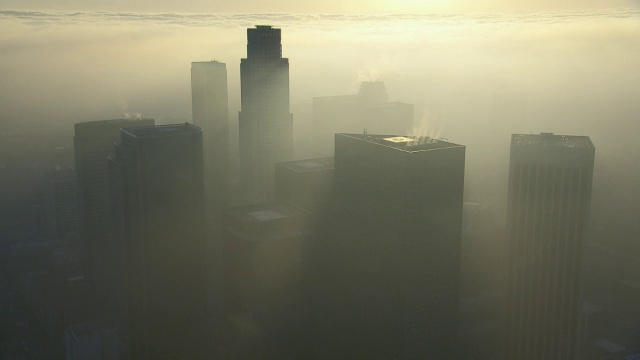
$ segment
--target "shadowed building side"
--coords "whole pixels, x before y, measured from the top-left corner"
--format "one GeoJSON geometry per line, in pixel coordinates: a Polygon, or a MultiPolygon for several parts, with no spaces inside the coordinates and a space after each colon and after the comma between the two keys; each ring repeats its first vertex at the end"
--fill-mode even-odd
{"type": "Polygon", "coordinates": [[[204,234],[204,179],[202,145],[202,131],[198,127],[188,124],[180,124],[126,129],[122,130],[115,156],[111,158],[111,168],[114,187],[114,204],[121,214],[118,225],[120,240],[126,260],[126,280],[128,292],[128,333],[132,359],[209,359],[212,355],[211,325],[207,302],[207,263],[204,234]]]}
{"type": "Polygon", "coordinates": [[[243,192],[243,203],[257,203],[274,200],[274,163],[291,160],[293,153],[293,116],[290,112],[289,99],[289,61],[281,56],[281,30],[267,26],[258,26],[253,29],[247,29],[248,43],[247,48],[247,58],[241,60],[241,110],[239,114],[239,147],[241,175],[243,192]]]}
{"type": "Polygon", "coordinates": [[[96,308],[100,316],[111,316],[117,290],[114,275],[117,270],[114,266],[115,249],[113,245],[112,226],[112,214],[107,157],[114,153],[114,145],[119,138],[121,129],[136,126],[147,126],[155,124],[153,119],[134,120],[130,119],[114,119],[79,123],[75,124],[74,148],[75,152],[80,221],[81,243],[86,252],[86,265],[91,282],[95,290],[96,308]]]}
{"type": "Polygon", "coordinates": [[[318,319],[320,337],[326,339],[325,348],[331,349],[328,358],[405,359],[444,359],[454,357],[457,322],[465,146],[428,138],[413,138],[389,135],[336,134],[335,181],[335,195],[328,221],[318,239],[324,266],[321,272],[318,291],[320,300],[318,319]]]}

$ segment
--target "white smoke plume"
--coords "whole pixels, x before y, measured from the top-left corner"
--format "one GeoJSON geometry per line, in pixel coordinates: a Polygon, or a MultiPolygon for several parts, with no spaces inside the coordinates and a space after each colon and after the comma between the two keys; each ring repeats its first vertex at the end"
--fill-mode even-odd
{"type": "Polygon", "coordinates": [[[123,114],[126,119],[133,119],[140,120],[143,118],[142,117],[141,113],[137,112],[128,112],[128,102],[123,99],[119,101],[118,100],[118,104],[121,109],[123,114]]]}
{"type": "Polygon", "coordinates": [[[385,57],[373,62],[369,62],[363,69],[358,71],[357,80],[358,85],[363,82],[368,81],[383,81],[385,76],[399,72],[397,66],[388,58],[385,57]]]}
{"type": "Polygon", "coordinates": [[[422,117],[418,120],[414,121],[413,126],[408,133],[409,137],[413,137],[417,138],[422,137],[429,137],[435,139],[440,139],[442,132],[442,124],[438,124],[433,117],[429,112],[425,112],[422,117]]]}

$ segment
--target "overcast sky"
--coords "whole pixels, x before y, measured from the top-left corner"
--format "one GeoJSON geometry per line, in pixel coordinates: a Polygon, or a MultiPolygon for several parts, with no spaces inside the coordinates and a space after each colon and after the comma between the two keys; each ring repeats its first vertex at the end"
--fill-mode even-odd
{"type": "Polygon", "coordinates": [[[640,0],[538,0],[534,1],[512,0],[375,0],[364,1],[326,0],[316,2],[293,0],[276,1],[252,0],[238,0],[234,1],[224,0],[186,0],[180,1],[166,0],[72,0],[0,0],[0,8],[7,9],[78,11],[104,11],[183,12],[219,12],[242,13],[272,12],[289,13],[360,13],[364,14],[375,13],[418,13],[441,12],[480,12],[523,11],[555,11],[629,7],[638,7],[640,0]]]}

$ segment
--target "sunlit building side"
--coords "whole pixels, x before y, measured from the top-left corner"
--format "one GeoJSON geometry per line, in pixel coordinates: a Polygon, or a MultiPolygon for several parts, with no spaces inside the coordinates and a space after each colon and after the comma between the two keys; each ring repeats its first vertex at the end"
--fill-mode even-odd
{"type": "Polygon", "coordinates": [[[581,335],[580,318],[582,299],[582,282],[581,267],[589,219],[595,149],[589,137],[542,133],[534,135],[512,134],[510,162],[507,224],[507,260],[508,266],[506,296],[505,360],[567,360],[582,359],[579,352],[581,335]]]}
{"type": "Polygon", "coordinates": [[[191,83],[193,124],[201,128],[203,132],[203,145],[206,189],[213,201],[221,207],[228,199],[229,175],[230,168],[229,163],[229,128],[228,105],[227,73],[226,64],[216,61],[207,61],[203,62],[191,62],[191,83]]]}

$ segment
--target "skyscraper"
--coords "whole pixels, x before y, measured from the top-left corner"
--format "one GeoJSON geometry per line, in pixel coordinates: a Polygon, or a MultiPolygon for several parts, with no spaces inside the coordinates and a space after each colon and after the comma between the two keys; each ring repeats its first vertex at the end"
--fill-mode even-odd
{"type": "Polygon", "coordinates": [[[241,60],[241,110],[239,114],[239,144],[240,162],[244,199],[244,203],[256,203],[271,200],[274,196],[274,163],[291,160],[293,149],[293,119],[289,105],[289,68],[288,59],[282,58],[281,47],[281,30],[270,26],[258,26],[247,30],[248,43],[247,48],[247,58],[241,60]]]}
{"type": "Polygon", "coordinates": [[[229,175],[229,130],[228,107],[227,72],[225,64],[217,61],[209,61],[207,62],[192,62],[191,73],[192,103],[193,124],[201,128],[203,132],[203,142],[205,177],[205,184],[208,192],[212,194],[213,201],[222,208],[227,199],[229,175]]]}
{"type": "Polygon", "coordinates": [[[126,279],[128,294],[128,324],[131,355],[133,359],[202,359],[211,357],[211,341],[207,300],[207,282],[204,228],[204,196],[202,130],[190,124],[180,124],[122,129],[120,142],[116,145],[116,155],[110,159],[114,206],[117,210],[116,227],[126,260],[122,267],[127,270],[120,279],[126,279]]]}
{"type": "Polygon", "coordinates": [[[510,160],[507,226],[507,257],[508,267],[506,297],[507,306],[505,360],[569,360],[579,359],[579,344],[581,297],[581,263],[588,225],[595,149],[590,139],[585,136],[571,136],[542,133],[538,135],[512,135],[510,160]]]}
{"type": "Polygon", "coordinates": [[[96,297],[99,302],[98,308],[104,308],[108,311],[113,297],[114,249],[113,245],[111,201],[108,172],[108,162],[107,157],[113,153],[115,142],[119,139],[120,129],[135,126],[147,126],[155,124],[153,119],[134,120],[126,119],[117,119],[77,123],[74,127],[75,131],[74,144],[79,202],[81,241],[87,253],[86,261],[88,273],[96,290],[96,297]]]}
{"type": "Polygon", "coordinates": [[[455,350],[460,262],[465,146],[425,137],[421,138],[359,134],[335,134],[335,195],[328,226],[320,230],[323,234],[316,240],[323,243],[326,268],[322,270],[327,280],[321,282],[319,293],[325,304],[320,304],[319,320],[321,337],[327,338],[329,348],[337,349],[339,353],[327,354],[327,358],[406,359],[447,359],[452,357],[455,350]]]}
{"type": "Polygon", "coordinates": [[[308,358],[298,352],[303,349],[303,335],[308,334],[307,304],[304,297],[305,269],[311,230],[309,212],[292,206],[283,204],[266,203],[227,209],[224,212],[224,241],[225,307],[230,320],[229,336],[232,340],[228,354],[231,358],[264,359],[295,359],[308,358]],[[247,331],[248,324],[254,331],[247,331]]]}

